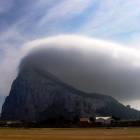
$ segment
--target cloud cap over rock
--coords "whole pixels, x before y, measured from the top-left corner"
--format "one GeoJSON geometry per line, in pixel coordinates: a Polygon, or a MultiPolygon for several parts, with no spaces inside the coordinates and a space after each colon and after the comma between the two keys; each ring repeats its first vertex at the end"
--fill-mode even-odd
{"type": "Polygon", "coordinates": [[[24,49],[26,48],[29,52],[24,58],[21,62],[20,67],[20,71],[25,67],[32,66],[52,73],[65,82],[72,85],[77,88],[84,91],[101,93],[109,95],[121,100],[134,100],[140,97],[140,50],[128,48],[124,46],[100,40],[82,36],[70,35],[58,35],[60,36],[46,38],[33,41],[25,45],[24,49]]]}

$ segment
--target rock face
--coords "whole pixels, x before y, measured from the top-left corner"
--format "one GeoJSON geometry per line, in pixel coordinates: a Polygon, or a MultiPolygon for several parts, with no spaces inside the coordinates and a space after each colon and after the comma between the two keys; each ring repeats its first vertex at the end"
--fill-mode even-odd
{"type": "Polygon", "coordinates": [[[11,89],[9,96],[6,99],[4,104],[2,108],[2,112],[1,117],[4,120],[23,120],[28,122],[33,121],[37,121],[62,120],[73,121],[79,119],[80,116],[89,116],[93,117],[95,115],[110,115],[124,119],[139,118],[140,114],[138,111],[125,107],[116,100],[109,96],[98,94],[93,94],[85,93],[74,88],[64,83],[51,74],[34,68],[27,68],[21,71],[20,71],[17,77],[13,83],[11,89]]]}

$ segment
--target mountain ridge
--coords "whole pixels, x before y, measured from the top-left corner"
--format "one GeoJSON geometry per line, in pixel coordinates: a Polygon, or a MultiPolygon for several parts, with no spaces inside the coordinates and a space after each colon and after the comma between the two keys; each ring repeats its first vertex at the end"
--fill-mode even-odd
{"type": "Polygon", "coordinates": [[[60,120],[60,118],[64,120],[72,121],[77,120],[82,116],[88,116],[92,117],[96,115],[109,115],[121,118],[122,119],[136,119],[140,118],[140,112],[126,107],[117,101],[117,100],[110,96],[94,93],[86,93],[66,84],[51,73],[38,69],[31,67],[20,70],[17,77],[14,81],[12,85],[10,93],[7,97],[4,104],[3,103],[1,118],[4,120],[22,120],[30,122],[31,121],[39,121],[60,120]]]}

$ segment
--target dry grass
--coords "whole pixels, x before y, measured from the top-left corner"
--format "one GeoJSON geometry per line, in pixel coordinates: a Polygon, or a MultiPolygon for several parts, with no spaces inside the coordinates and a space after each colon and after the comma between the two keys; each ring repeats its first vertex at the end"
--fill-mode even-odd
{"type": "Polygon", "coordinates": [[[84,140],[140,140],[140,128],[114,128],[110,129],[102,128],[89,128],[69,129],[50,129],[52,128],[33,129],[9,128],[1,128],[0,131],[0,140],[81,140],[79,139],[84,140]]]}

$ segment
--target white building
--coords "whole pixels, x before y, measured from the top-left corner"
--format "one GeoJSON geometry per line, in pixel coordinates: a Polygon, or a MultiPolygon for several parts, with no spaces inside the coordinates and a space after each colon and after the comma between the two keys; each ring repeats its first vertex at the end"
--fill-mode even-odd
{"type": "Polygon", "coordinates": [[[99,117],[95,117],[95,123],[101,125],[111,125],[112,120],[113,120],[111,116],[104,117],[102,116],[97,116],[99,117]]]}

